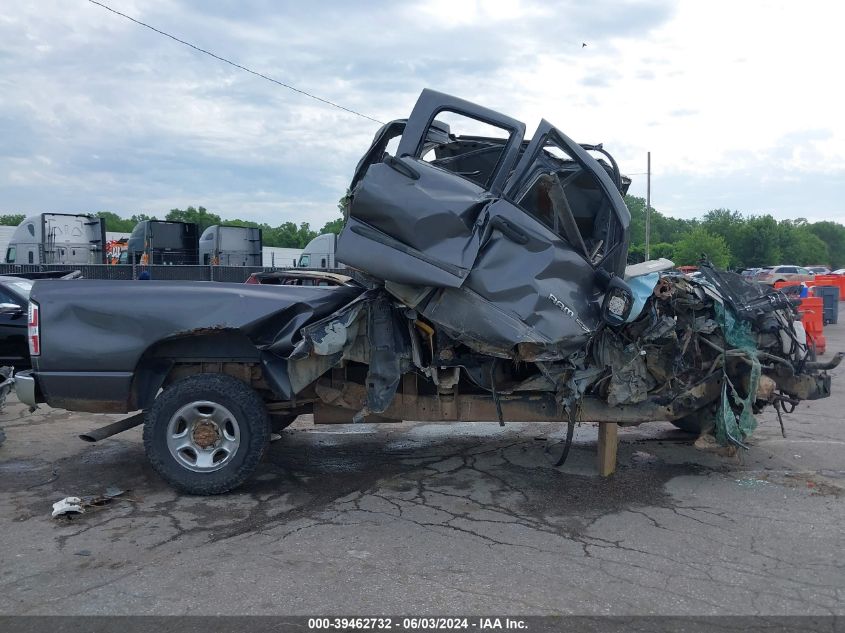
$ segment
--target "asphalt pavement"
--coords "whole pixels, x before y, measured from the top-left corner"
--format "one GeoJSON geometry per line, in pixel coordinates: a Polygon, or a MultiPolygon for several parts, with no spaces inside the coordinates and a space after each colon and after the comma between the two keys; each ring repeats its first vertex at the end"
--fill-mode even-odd
{"type": "MultiPolygon", "coordinates": [[[[845,368],[834,372],[832,398],[802,404],[785,419],[785,439],[772,412],[764,414],[747,452],[731,458],[694,448],[692,437],[663,422],[620,431],[619,468],[605,480],[595,473],[596,427],[578,427],[573,450],[564,468],[552,468],[546,448],[562,436],[561,428],[549,424],[491,423],[313,426],[305,415],[275,443],[255,480],[234,493],[208,498],[177,495],[145,463],[139,428],[92,445],[76,437],[117,417],[42,409],[31,414],[11,396],[0,416],[7,438],[0,452],[0,614],[522,614],[845,614],[845,437],[845,368]],[[65,496],[101,496],[112,487],[126,492],[70,520],[50,518],[52,504],[65,496]]],[[[827,327],[828,354],[845,348],[845,325],[827,327]]]]}

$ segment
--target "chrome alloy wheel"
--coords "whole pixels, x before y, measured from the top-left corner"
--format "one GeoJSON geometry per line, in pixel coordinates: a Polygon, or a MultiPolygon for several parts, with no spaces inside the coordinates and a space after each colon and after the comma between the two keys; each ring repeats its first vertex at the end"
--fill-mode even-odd
{"type": "Polygon", "coordinates": [[[239,448],[241,436],[238,422],[229,410],[218,403],[207,401],[196,401],[185,405],[176,411],[169,421],[167,428],[167,446],[174,459],[182,466],[194,472],[213,472],[225,466],[234,456],[239,448]]]}

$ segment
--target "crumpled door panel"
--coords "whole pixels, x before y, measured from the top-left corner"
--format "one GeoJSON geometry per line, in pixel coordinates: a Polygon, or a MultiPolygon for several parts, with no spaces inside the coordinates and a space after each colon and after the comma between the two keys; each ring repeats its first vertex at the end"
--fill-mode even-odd
{"type": "Polygon", "coordinates": [[[474,265],[462,289],[445,291],[436,294],[424,311],[425,316],[450,330],[453,336],[469,341],[475,349],[501,356],[512,356],[514,346],[522,345],[515,355],[525,358],[549,360],[567,357],[584,345],[597,328],[600,319],[595,297],[589,294],[595,287],[593,268],[544,226],[507,201],[499,200],[489,206],[485,240],[474,265]]]}
{"type": "Polygon", "coordinates": [[[338,239],[337,257],[347,265],[364,270],[384,280],[427,285],[460,286],[476,258],[480,242],[477,221],[489,199],[484,189],[469,181],[421,161],[406,158],[391,160],[400,162],[404,167],[395,168],[386,163],[377,163],[370,166],[355,191],[349,214],[351,219],[338,239]]]}
{"type": "Polygon", "coordinates": [[[543,331],[552,340],[595,330],[599,322],[599,313],[595,301],[595,273],[590,264],[576,253],[573,248],[540,223],[506,200],[501,200],[489,206],[488,235],[465,285],[492,302],[513,311],[529,325],[543,331]],[[525,237],[524,243],[515,242],[513,238],[495,228],[499,219],[503,219],[525,237]],[[550,301],[550,295],[573,311],[582,322],[569,315],[562,321],[558,318],[564,310],[550,301]]]}
{"type": "Polygon", "coordinates": [[[349,266],[359,269],[382,280],[417,286],[459,287],[469,271],[465,269],[445,264],[354,218],[350,217],[345,226],[338,241],[338,260],[349,266]]]}

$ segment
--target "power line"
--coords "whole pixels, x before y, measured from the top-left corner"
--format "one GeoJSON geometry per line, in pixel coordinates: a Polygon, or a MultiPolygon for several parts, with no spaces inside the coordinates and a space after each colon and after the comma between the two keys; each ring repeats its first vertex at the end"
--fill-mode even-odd
{"type": "Polygon", "coordinates": [[[117,15],[166,37],[234,67],[293,91],[346,112],[383,125],[383,122],[355,110],[341,105],[285,83],[232,61],[177,37],[114,9],[96,0],[88,0],[89,2],[117,15]]]}

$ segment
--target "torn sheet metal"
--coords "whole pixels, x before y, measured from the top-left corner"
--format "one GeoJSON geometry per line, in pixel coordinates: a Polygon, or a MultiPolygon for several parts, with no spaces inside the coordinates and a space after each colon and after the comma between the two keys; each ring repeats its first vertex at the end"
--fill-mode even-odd
{"type": "Polygon", "coordinates": [[[390,406],[400,381],[403,370],[402,358],[410,347],[404,334],[406,333],[388,295],[384,294],[369,304],[368,325],[368,336],[370,343],[370,352],[368,372],[366,377],[367,397],[366,408],[356,414],[354,421],[360,422],[367,413],[382,413],[390,406]]]}
{"type": "Polygon", "coordinates": [[[369,362],[369,343],[366,338],[367,326],[366,316],[371,303],[385,294],[378,290],[371,290],[361,294],[354,300],[333,313],[303,328],[300,333],[300,339],[286,361],[274,355],[266,358],[265,362],[274,363],[272,376],[286,379],[282,385],[275,387],[277,391],[286,390],[293,396],[301,391],[344,359],[355,360],[359,362],[369,362]]]}
{"type": "Polygon", "coordinates": [[[646,363],[646,351],[634,343],[625,345],[615,333],[608,330],[597,336],[592,345],[593,355],[597,365],[609,369],[611,373],[608,383],[607,400],[612,407],[621,404],[633,404],[647,400],[648,392],[656,385],[656,381],[648,370],[646,363]]]}
{"type": "Polygon", "coordinates": [[[359,318],[362,312],[366,310],[369,304],[383,295],[382,290],[375,289],[360,293],[352,302],[343,305],[331,314],[304,327],[300,332],[300,340],[288,356],[292,359],[300,359],[312,354],[328,356],[343,351],[359,334],[361,322],[359,318]]]}

